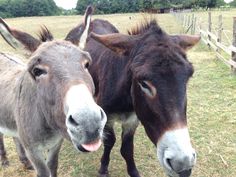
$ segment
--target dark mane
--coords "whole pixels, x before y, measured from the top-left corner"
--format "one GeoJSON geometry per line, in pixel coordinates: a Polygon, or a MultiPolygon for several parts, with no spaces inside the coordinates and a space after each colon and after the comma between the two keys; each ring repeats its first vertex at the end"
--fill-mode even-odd
{"type": "Polygon", "coordinates": [[[128,29],[128,34],[131,35],[135,35],[142,34],[147,31],[150,27],[155,27],[158,31],[162,31],[163,32],[161,28],[159,26],[156,19],[152,18],[150,19],[144,18],[144,21],[139,24],[135,27],[134,27],[129,30],[128,29]]]}
{"type": "Polygon", "coordinates": [[[53,40],[53,36],[51,32],[50,32],[46,26],[42,26],[41,29],[41,30],[38,35],[40,39],[40,41],[44,42],[48,41],[52,41],[53,40]]]}

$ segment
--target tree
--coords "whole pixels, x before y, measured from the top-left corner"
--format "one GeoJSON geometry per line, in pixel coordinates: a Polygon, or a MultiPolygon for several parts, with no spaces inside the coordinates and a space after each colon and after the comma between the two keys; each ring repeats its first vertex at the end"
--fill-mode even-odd
{"type": "Polygon", "coordinates": [[[53,0],[0,0],[0,13],[1,17],[11,17],[30,16],[45,16],[56,15],[60,14],[60,11],[53,0]]]}
{"type": "Polygon", "coordinates": [[[75,10],[76,9],[78,13],[79,14],[83,14],[85,10],[88,5],[92,5],[96,4],[96,1],[94,4],[94,1],[92,0],[78,0],[77,3],[75,10]]]}
{"type": "Polygon", "coordinates": [[[223,5],[225,5],[225,4],[224,0],[191,0],[191,6],[206,8],[212,8],[219,7],[223,5]]]}
{"type": "Polygon", "coordinates": [[[236,0],[233,0],[230,4],[229,2],[230,6],[235,7],[236,7],[236,0]]]}
{"type": "Polygon", "coordinates": [[[227,4],[225,2],[224,0],[217,0],[216,5],[216,7],[219,7],[227,4]]]}

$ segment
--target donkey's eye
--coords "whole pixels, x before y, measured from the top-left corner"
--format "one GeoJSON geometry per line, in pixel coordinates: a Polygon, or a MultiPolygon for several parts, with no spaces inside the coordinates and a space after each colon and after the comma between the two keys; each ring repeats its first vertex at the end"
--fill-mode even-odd
{"type": "Polygon", "coordinates": [[[156,88],[150,83],[152,82],[146,81],[142,81],[138,82],[138,83],[142,91],[148,96],[152,98],[156,96],[156,88]]]}
{"type": "Polygon", "coordinates": [[[88,69],[89,65],[90,65],[89,61],[86,61],[84,64],[84,68],[87,69],[88,69]]]}
{"type": "Polygon", "coordinates": [[[141,86],[142,87],[146,89],[149,89],[149,87],[146,81],[140,81],[139,83],[141,86]]]}
{"type": "Polygon", "coordinates": [[[90,64],[89,63],[89,62],[86,62],[84,65],[84,66],[87,70],[90,64]]]}
{"type": "Polygon", "coordinates": [[[35,67],[32,72],[35,77],[39,77],[40,76],[43,74],[47,74],[46,70],[45,70],[41,68],[35,67]]]}

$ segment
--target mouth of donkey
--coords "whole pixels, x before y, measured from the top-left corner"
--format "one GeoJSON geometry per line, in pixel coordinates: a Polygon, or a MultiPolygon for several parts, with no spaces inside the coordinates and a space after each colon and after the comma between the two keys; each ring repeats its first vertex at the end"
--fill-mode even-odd
{"type": "Polygon", "coordinates": [[[89,152],[93,152],[98,150],[102,143],[101,139],[97,139],[91,142],[85,143],[78,145],[77,146],[78,150],[81,150],[79,151],[87,153],[89,152]]]}

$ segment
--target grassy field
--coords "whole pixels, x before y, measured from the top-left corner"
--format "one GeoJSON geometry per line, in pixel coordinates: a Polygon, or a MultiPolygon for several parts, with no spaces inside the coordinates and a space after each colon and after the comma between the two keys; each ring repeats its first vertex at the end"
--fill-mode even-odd
{"type": "MultiPolygon", "coordinates": [[[[200,43],[197,47],[188,52],[189,60],[193,63],[195,70],[193,77],[190,81],[188,87],[188,120],[192,142],[197,151],[198,155],[197,164],[193,171],[193,177],[232,177],[236,176],[236,94],[236,78],[224,64],[215,59],[215,55],[200,43]]],[[[59,169],[59,177],[95,177],[98,169],[102,149],[95,153],[91,154],[81,154],[75,151],[71,143],[65,142],[60,152],[59,169]]],[[[6,19],[7,22],[12,26],[36,35],[40,25],[45,24],[52,32],[56,38],[63,38],[71,28],[75,26],[83,18],[80,16],[73,16],[69,17],[40,17],[28,18],[6,19]]],[[[142,126],[140,126],[137,131],[135,138],[135,158],[139,171],[143,177],[153,177],[157,176],[161,177],[165,176],[157,161],[155,149],[144,133],[142,126]]],[[[15,148],[11,139],[6,137],[6,145],[10,162],[10,166],[6,168],[0,168],[0,176],[7,177],[20,177],[18,176],[30,177],[34,176],[34,172],[30,172],[23,169],[17,157],[15,148]]],[[[125,164],[119,153],[120,141],[120,127],[118,123],[116,127],[117,137],[117,142],[112,152],[110,167],[110,171],[111,177],[127,177],[125,164]]],[[[114,15],[95,16],[94,18],[101,18],[106,19],[113,23],[120,31],[125,32],[131,27],[136,25],[143,17],[138,14],[120,14],[114,15]]],[[[179,33],[182,29],[173,16],[166,14],[157,16],[160,25],[169,33],[179,33]]],[[[0,40],[0,44],[1,52],[16,52],[7,46],[3,40],[0,40]]],[[[235,11],[227,13],[230,20],[235,11]]],[[[228,28],[232,25],[228,23],[228,28]]]]}
{"type": "MultiPolygon", "coordinates": [[[[218,11],[220,10],[211,11],[212,26],[212,30],[211,32],[217,36],[218,31],[219,27],[219,15],[222,15],[222,26],[223,30],[222,35],[222,43],[228,46],[229,44],[230,46],[232,42],[233,26],[233,17],[235,17],[236,11],[236,9],[232,9],[229,11],[218,11]]],[[[186,15],[191,17],[192,19],[192,14],[194,14],[197,18],[197,26],[201,27],[201,29],[207,31],[208,29],[208,11],[199,12],[197,11],[193,13],[186,13],[186,15]]],[[[199,28],[195,29],[198,30],[198,29],[199,28]]],[[[186,31],[186,30],[187,29],[183,30],[186,31]]]]}

